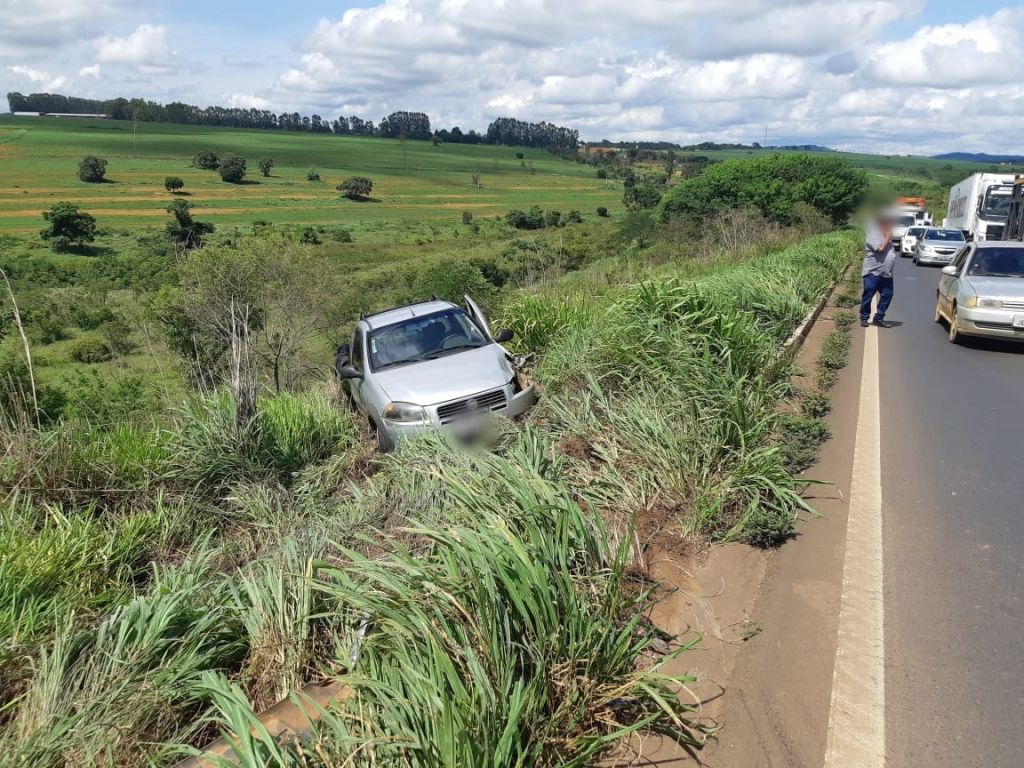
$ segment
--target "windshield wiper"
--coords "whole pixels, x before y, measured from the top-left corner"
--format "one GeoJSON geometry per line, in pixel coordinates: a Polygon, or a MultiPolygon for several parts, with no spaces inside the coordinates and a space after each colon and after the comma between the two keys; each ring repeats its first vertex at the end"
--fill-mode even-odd
{"type": "Polygon", "coordinates": [[[467,343],[450,347],[425,355],[423,359],[436,359],[450,353],[467,349],[475,349],[485,345],[474,343],[467,343]]]}

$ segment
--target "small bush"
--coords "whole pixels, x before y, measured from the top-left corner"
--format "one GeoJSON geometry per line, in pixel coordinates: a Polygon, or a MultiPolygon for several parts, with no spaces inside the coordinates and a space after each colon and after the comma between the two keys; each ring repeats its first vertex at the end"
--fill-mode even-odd
{"type": "Polygon", "coordinates": [[[68,353],[73,360],[80,363],[96,363],[108,361],[113,358],[113,352],[108,344],[104,339],[93,336],[86,336],[73,341],[68,353]]]}
{"type": "Polygon", "coordinates": [[[176,193],[184,187],[184,182],[180,177],[172,176],[166,176],[164,183],[165,189],[172,194],[176,193]]]}
{"type": "Polygon", "coordinates": [[[557,227],[561,225],[561,215],[559,211],[547,211],[544,216],[544,223],[545,227],[557,227]]]}
{"type": "Polygon", "coordinates": [[[829,334],[824,341],[818,363],[819,368],[839,370],[846,366],[851,340],[848,330],[837,330],[829,334]]]}
{"type": "Polygon", "coordinates": [[[780,417],[779,426],[780,451],[785,469],[794,474],[804,471],[816,462],[821,444],[831,436],[827,424],[819,418],[790,414],[780,417]]]}
{"type": "Polygon", "coordinates": [[[596,210],[597,216],[602,217],[608,217],[609,213],[607,208],[603,206],[599,206],[596,210]]]}
{"type": "Polygon", "coordinates": [[[219,159],[217,155],[211,151],[207,150],[198,153],[192,158],[191,165],[197,168],[207,170],[216,170],[219,165],[219,159]]]}
{"type": "Polygon", "coordinates": [[[269,157],[263,157],[258,162],[258,167],[262,176],[265,177],[269,177],[274,165],[273,159],[269,157]]]}
{"type": "Polygon", "coordinates": [[[340,243],[351,243],[353,240],[351,233],[347,228],[338,226],[330,228],[329,233],[331,239],[340,243]]]}
{"type": "Polygon", "coordinates": [[[525,159],[524,158],[524,153],[522,152],[516,152],[515,155],[516,159],[521,160],[525,159]]]}
{"type": "Polygon", "coordinates": [[[314,182],[318,182],[322,180],[319,173],[316,169],[310,168],[307,172],[307,181],[314,182]]]}
{"type": "Polygon", "coordinates": [[[575,209],[569,211],[566,220],[567,224],[575,224],[582,223],[582,219],[581,215],[579,211],[575,209]]]}
{"type": "Polygon", "coordinates": [[[319,245],[321,241],[316,230],[312,227],[305,227],[302,232],[299,239],[302,244],[313,245],[319,245]]]}
{"type": "Polygon", "coordinates": [[[608,179],[608,171],[602,168],[596,171],[596,177],[599,179],[608,179]]]}
{"type": "Polygon", "coordinates": [[[246,159],[237,155],[227,155],[221,162],[218,168],[219,175],[223,181],[230,183],[240,183],[244,178],[246,174],[246,159]]]}
{"type": "Polygon", "coordinates": [[[818,391],[805,391],[800,396],[799,403],[802,414],[807,417],[812,418],[822,418],[830,412],[832,406],[830,397],[825,393],[818,391]]]}
{"type": "Polygon", "coordinates": [[[842,330],[850,329],[856,319],[855,313],[844,310],[835,313],[833,317],[833,321],[836,327],[842,330]]]}
{"type": "Polygon", "coordinates": [[[469,211],[463,211],[462,216],[462,222],[464,225],[468,225],[472,224],[473,220],[473,213],[469,211]]]}
{"type": "Polygon", "coordinates": [[[98,183],[104,181],[107,164],[107,160],[96,156],[88,155],[80,161],[78,174],[81,181],[92,183],[98,183]]]}

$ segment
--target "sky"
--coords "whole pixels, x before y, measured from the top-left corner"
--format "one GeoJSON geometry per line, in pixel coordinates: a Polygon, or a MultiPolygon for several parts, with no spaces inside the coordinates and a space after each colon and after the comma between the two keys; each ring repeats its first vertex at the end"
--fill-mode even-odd
{"type": "Polygon", "coordinates": [[[426,111],[434,127],[483,128],[498,115],[577,127],[583,139],[751,142],[818,144],[855,151],[920,154],[959,151],[1024,153],[1024,68],[1024,5],[982,0],[580,0],[389,0],[353,2],[257,0],[0,0],[0,92],[50,92],[90,97],[140,97],[152,100],[264,108],[333,117],[353,114],[376,121],[395,110],[426,111]]]}

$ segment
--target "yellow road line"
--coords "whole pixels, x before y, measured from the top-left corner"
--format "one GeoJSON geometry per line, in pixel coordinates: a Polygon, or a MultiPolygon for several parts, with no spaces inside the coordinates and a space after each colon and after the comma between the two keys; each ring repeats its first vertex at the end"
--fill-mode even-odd
{"type": "Polygon", "coordinates": [[[873,327],[866,331],[848,521],[842,592],[825,764],[826,768],[878,768],[885,764],[884,616],[881,464],[878,329],[873,327]]]}

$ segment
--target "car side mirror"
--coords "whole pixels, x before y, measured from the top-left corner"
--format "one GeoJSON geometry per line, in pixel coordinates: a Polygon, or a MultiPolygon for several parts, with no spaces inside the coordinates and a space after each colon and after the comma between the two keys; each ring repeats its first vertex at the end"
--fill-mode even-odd
{"type": "Polygon", "coordinates": [[[956,265],[947,265],[942,267],[941,272],[942,274],[952,276],[956,276],[959,274],[956,265]]]}
{"type": "Polygon", "coordinates": [[[512,340],[514,336],[514,332],[510,329],[504,328],[506,329],[499,329],[493,338],[496,343],[504,343],[512,340]]]}
{"type": "Polygon", "coordinates": [[[359,379],[363,378],[363,374],[351,365],[343,365],[338,371],[338,375],[340,379],[344,380],[359,379]]]}

